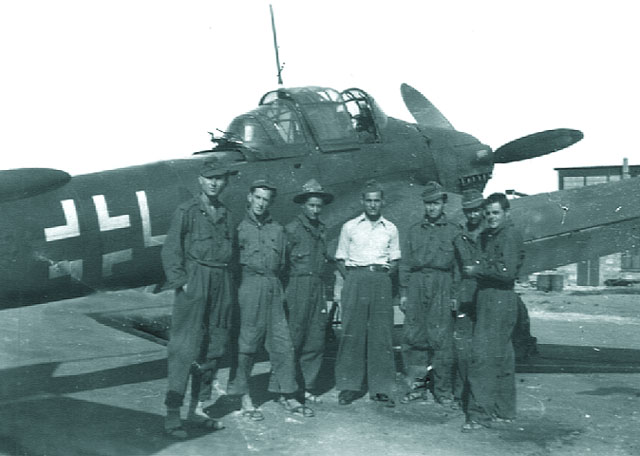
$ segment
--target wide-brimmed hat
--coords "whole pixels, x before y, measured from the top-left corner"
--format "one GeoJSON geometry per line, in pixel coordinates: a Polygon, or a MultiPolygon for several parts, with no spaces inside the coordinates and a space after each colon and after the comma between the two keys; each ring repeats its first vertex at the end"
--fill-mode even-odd
{"type": "Polygon", "coordinates": [[[475,189],[466,189],[468,190],[463,190],[462,195],[462,209],[476,209],[482,206],[484,201],[482,194],[479,190],[475,189]]]}
{"type": "Polygon", "coordinates": [[[234,175],[238,173],[238,169],[233,169],[226,163],[221,162],[218,157],[213,156],[207,158],[203,163],[200,170],[200,176],[207,178],[230,175],[234,175]]]}
{"type": "Polygon", "coordinates": [[[332,202],[334,197],[331,193],[326,192],[319,182],[315,179],[311,179],[305,183],[302,187],[302,192],[294,196],[293,202],[300,204],[306,202],[309,197],[318,197],[323,200],[324,204],[328,204],[332,202]]]}
{"type": "Polygon", "coordinates": [[[442,186],[438,182],[431,181],[426,184],[424,189],[422,193],[422,198],[424,202],[432,202],[441,199],[446,202],[447,198],[447,195],[442,186]]]}

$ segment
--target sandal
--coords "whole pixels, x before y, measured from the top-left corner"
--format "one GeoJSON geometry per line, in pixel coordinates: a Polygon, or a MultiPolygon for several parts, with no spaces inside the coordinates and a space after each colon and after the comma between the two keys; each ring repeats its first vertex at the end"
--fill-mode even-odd
{"type": "Polygon", "coordinates": [[[323,401],[321,397],[322,396],[316,395],[308,391],[306,391],[305,394],[305,402],[311,402],[309,403],[319,404],[323,402],[323,401]]]}
{"type": "Polygon", "coordinates": [[[256,408],[252,409],[242,409],[241,412],[242,416],[248,418],[252,421],[260,421],[264,420],[264,416],[261,410],[256,408]]]}
{"type": "Polygon", "coordinates": [[[294,415],[307,418],[315,416],[315,412],[309,407],[296,401],[297,405],[291,403],[289,399],[285,398],[284,396],[280,396],[277,401],[285,410],[294,415]]]}
{"type": "Polygon", "coordinates": [[[414,401],[419,400],[427,401],[428,399],[427,392],[425,391],[421,392],[417,391],[411,391],[407,393],[406,393],[402,399],[400,401],[401,404],[407,404],[414,401]]]}
{"type": "Polygon", "coordinates": [[[165,428],[164,433],[169,437],[178,440],[184,440],[188,438],[188,435],[185,429],[181,426],[177,427],[171,428],[165,428]]]}
{"type": "Polygon", "coordinates": [[[225,425],[221,421],[211,418],[205,418],[207,419],[195,420],[188,421],[199,427],[210,430],[215,431],[225,429],[225,425]]]}
{"type": "Polygon", "coordinates": [[[461,429],[461,432],[466,433],[468,433],[483,429],[486,427],[477,422],[473,421],[469,421],[465,423],[464,423],[461,429]]]}

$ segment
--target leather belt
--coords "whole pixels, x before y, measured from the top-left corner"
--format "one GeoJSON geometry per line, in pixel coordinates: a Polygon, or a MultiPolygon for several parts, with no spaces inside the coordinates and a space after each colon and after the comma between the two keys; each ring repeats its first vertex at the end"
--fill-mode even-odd
{"type": "Polygon", "coordinates": [[[209,267],[212,268],[226,268],[228,267],[228,263],[216,262],[212,262],[204,260],[197,259],[189,256],[189,260],[193,261],[203,266],[209,267]]]}
{"type": "Polygon", "coordinates": [[[347,271],[348,270],[360,270],[372,272],[389,272],[390,269],[388,265],[372,264],[371,265],[361,266],[346,266],[347,271]]]}
{"type": "Polygon", "coordinates": [[[322,274],[315,272],[310,271],[308,272],[296,272],[290,273],[290,277],[302,277],[315,276],[319,276],[322,274]]]}
{"type": "Polygon", "coordinates": [[[409,272],[422,272],[426,273],[435,272],[449,272],[452,270],[450,269],[443,269],[425,266],[415,266],[417,267],[412,267],[409,272]]]}
{"type": "Polygon", "coordinates": [[[246,267],[242,269],[242,273],[244,274],[257,276],[270,277],[277,277],[276,273],[272,271],[264,271],[246,267]]]}

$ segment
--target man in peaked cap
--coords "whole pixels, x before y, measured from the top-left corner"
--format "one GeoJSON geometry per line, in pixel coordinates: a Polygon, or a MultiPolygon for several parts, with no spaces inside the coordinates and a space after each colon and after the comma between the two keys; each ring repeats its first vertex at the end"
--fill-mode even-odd
{"type": "MultiPolygon", "coordinates": [[[[447,195],[440,184],[436,182],[428,182],[422,194],[425,211],[424,218],[411,226],[403,244],[403,258],[400,264],[400,286],[401,296],[400,307],[405,313],[403,353],[407,364],[407,378],[412,383],[414,379],[423,377],[428,364],[432,365],[433,393],[437,403],[448,405],[453,403],[452,391],[453,385],[453,313],[456,303],[453,292],[455,259],[453,242],[459,231],[458,226],[448,220],[444,212],[447,195]]],[[[411,389],[404,397],[402,402],[407,403],[417,399],[427,399],[427,392],[411,389]]]]}
{"type": "Polygon", "coordinates": [[[462,191],[462,208],[466,221],[461,225],[459,234],[454,241],[456,260],[456,274],[460,281],[457,288],[457,300],[458,306],[454,322],[454,352],[455,360],[454,399],[459,406],[465,407],[468,399],[468,371],[471,360],[471,349],[473,326],[475,319],[475,297],[477,286],[476,279],[464,274],[464,266],[479,263],[481,252],[479,237],[484,228],[483,217],[483,206],[484,200],[480,191],[476,189],[470,189],[462,191]]]}
{"type": "Polygon", "coordinates": [[[204,402],[210,398],[212,381],[217,367],[217,361],[225,352],[228,344],[232,310],[232,284],[228,266],[232,257],[232,240],[233,228],[231,215],[219,197],[228,184],[228,176],[238,173],[214,157],[205,160],[201,167],[198,179],[200,190],[199,195],[178,207],[173,216],[162,251],[162,261],[166,277],[165,288],[175,289],[175,297],[168,347],[168,387],[165,400],[167,411],[165,422],[165,433],[174,438],[183,439],[188,436],[182,425],[180,413],[190,373],[192,378],[191,399],[187,419],[210,429],[220,429],[224,426],[219,422],[210,418],[204,411],[204,402]]]}
{"type": "Polygon", "coordinates": [[[301,192],[294,196],[293,201],[301,206],[301,213],[285,227],[287,238],[287,285],[285,295],[289,318],[289,325],[296,356],[296,364],[304,378],[305,402],[320,402],[316,382],[324,354],[327,312],[323,278],[327,257],[326,227],[319,217],[324,206],[333,200],[333,195],[325,191],[316,179],[311,179],[303,185],[301,192]]]}
{"type": "Polygon", "coordinates": [[[397,270],[397,264],[400,257],[399,239],[397,227],[381,215],[384,193],[382,187],[376,181],[368,181],[363,189],[361,201],[364,213],[346,222],[342,227],[336,253],[337,267],[345,279],[342,291],[342,324],[343,330],[335,365],[336,388],[340,390],[339,403],[346,406],[358,398],[366,376],[370,398],[389,406],[396,405],[391,396],[395,380],[395,368],[392,339],[393,315],[391,277],[397,270]]]}
{"type": "Polygon", "coordinates": [[[304,417],[313,416],[314,412],[296,398],[299,388],[296,381],[294,349],[284,310],[282,285],[280,279],[285,264],[286,244],[284,228],[270,216],[269,209],[274,200],[277,190],[275,186],[267,180],[262,179],[252,182],[247,198],[248,204],[247,212],[237,229],[237,243],[242,274],[242,280],[238,293],[238,299],[240,310],[240,331],[238,343],[238,366],[236,377],[229,387],[231,394],[241,394],[242,415],[253,421],[259,421],[265,418],[259,408],[255,406],[250,394],[249,383],[255,355],[259,348],[264,345],[269,355],[272,370],[268,391],[281,394],[278,401],[288,412],[304,417]]]}

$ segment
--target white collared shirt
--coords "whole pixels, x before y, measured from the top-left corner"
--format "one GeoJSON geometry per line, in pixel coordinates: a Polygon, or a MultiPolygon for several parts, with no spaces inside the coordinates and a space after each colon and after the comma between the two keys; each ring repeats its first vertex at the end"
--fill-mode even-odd
{"type": "Polygon", "coordinates": [[[367,219],[364,213],[346,222],[342,227],[335,257],[338,260],[344,260],[346,266],[365,266],[373,264],[388,265],[391,261],[400,259],[401,256],[398,231],[395,225],[381,216],[377,221],[373,223],[367,219]]]}

